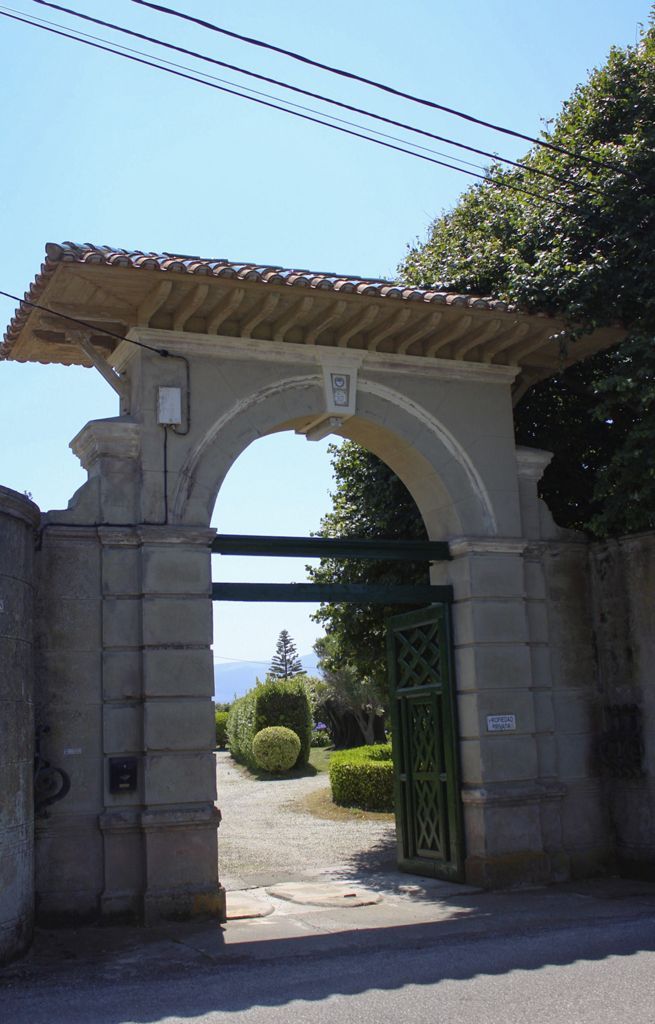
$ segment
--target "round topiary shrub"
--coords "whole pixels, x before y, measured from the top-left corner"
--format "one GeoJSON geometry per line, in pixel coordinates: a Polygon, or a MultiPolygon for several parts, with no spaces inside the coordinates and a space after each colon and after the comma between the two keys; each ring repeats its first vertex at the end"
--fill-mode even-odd
{"type": "Polygon", "coordinates": [[[300,739],[292,730],[282,726],[265,727],[255,735],[252,745],[252,751],[256,764],[263,770],[274,773],[289,771],[295,764],[299,754],[301,746],[300,739]]]}

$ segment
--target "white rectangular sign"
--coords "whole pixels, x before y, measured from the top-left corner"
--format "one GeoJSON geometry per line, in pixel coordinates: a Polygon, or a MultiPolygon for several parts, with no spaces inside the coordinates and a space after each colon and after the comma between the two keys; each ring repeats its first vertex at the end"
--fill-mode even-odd
{"type": "Polygon", "coordinates": [[[500,715],[491,715],[487,716],[487,731],[492,732],[516,731],[516,714],[502,714],[500,715]]]}

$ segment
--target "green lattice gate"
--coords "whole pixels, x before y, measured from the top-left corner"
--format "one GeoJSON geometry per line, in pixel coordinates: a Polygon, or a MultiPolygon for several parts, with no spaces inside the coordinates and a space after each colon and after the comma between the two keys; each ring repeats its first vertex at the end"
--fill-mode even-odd
{"type": "Polygon", "coordinates": [[[394,758],[396,781],[396,813],[398,844],[398,865],[402,870],[459,881],[463,876],[463,840],[459,784],[455,692],[450,637],[450,618],[448,604],[438,604],[424,609],[395,616],[388,622],[388,643],[394,758]]]}

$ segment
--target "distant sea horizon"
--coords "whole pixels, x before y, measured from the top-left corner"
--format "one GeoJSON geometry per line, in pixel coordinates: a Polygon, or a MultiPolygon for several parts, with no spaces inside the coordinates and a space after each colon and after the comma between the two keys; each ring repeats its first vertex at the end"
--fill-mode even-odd
{"type": "MultiPolygon", "coordinates": [[[[240,661],[228,662],[214,661],[215,702],[224,703],[230,702],[243,695],[255,686],[257,678],[263,680],[270,666],[270,660],[260,662],[240,661]]],[[[311,675],[317,674],[317,656],[313,653],[299,656],[304,671],[311,675]]]]}

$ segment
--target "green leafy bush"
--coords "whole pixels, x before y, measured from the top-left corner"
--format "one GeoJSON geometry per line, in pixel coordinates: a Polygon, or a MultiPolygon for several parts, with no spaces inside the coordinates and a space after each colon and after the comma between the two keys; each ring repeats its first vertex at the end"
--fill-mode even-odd
{"type": "Polygon", "coordinates": [[[253,756],[257,766],[266,771],[275,773],[288,771],[294,766],[300,752],[300,741],[295,732],[288,728],[281,726],[271,726],[263,729],[256,734],[253,740],[252,747],[253,756]]]}
{"type": "Polygon", "coordinates": [[[232,757],[236,760],[250,765],[254,764],[252,752],[252,741],[257,730],[255,726],[255,690],[251,690],[248,694],[234,701],[228,715],[227,726],[228,740],[232,757]]]}
{"type": "Polygon", "coordinates": [[[224,749],[227,742],[227,728],[228,712],[223,710],[215,709],[216,743],[217,747],[224,749]]]}
{"type": "Polygon", "coordinates": [[[381,745],[364,746],[337,752],[333,755],[330,763],[329,774],[333,802],[341,806],[357,807],[365,810],[376,811],[394,811],[394,774],[390,743],[381,745]]]}
{"type": "Polygon", "coordinates": [[[233,703],[228,716],[227,729],[231,753],[235,759],[251,766],[256,766],[252,746],[255,735],[266,727],[281,726],[291,729],[299,738],[300,748],[294,767],[303,768],[308,762],[311,742],[312,718],[308,693],[302,676],[287,680],[268,680],[263,683],[258,682],[255,688],[233,703]]]}
{"type": "Polygon", "coordinates": [[[317,748],[324,748],[332,745],[332,739],[326,727],[320,730],[316,728],[313,729],[311,736],[311,746],[317,748]]]}
{"type": "Polygon", "coordinates": [[[308,692],[303,680],[298,678],[286,680],[267,681],[256,688],[255,693],[256,708],[255,715],[255,732],[270,726],[283,726],[295,731],[301,744],[295,767],[301,768],[307,765],[309,758],[313,722],[308,692]]]}

